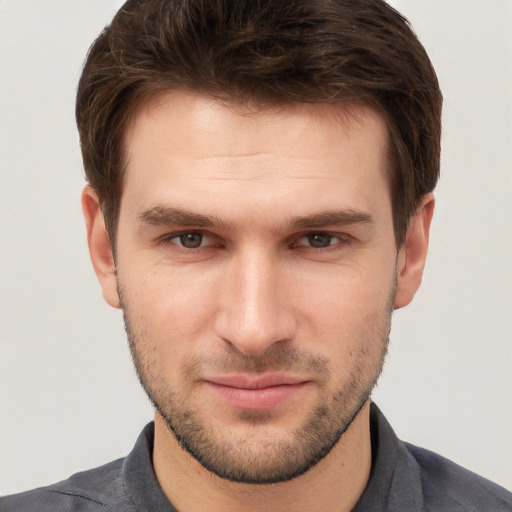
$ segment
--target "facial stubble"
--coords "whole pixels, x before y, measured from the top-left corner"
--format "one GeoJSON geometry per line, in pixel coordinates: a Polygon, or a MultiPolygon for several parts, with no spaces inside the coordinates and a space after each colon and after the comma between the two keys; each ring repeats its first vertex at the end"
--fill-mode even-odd
{"type": "Polygon", "coordinates": [[[396,288],[396,279],[383,312],[379,315],[375,314],[365,322],[366,327],[360,335],[363,340],[358,346],[360,351],[352,358],[347,380],[328,396],[328,384],[335,379],[330,361],[326,357],[302,352],[283,344],[271,345],[262,355],[248,356],[239,352],[232,346],[226,349],[225,357],[189,357],[183,368],[183,388],[189,391],[172,390],[159,370],[155,352],[147,349],[147,338],[130,311],[129,303],[119,282],[118,285],[130,349],[140,383],[156,409],[181,447],[206,469],[218,476],[233,482],[249,484],[270,484],[288,481],[306,472],[328,455],[349,428],[367,402],[382,370],[389,340],[392,306],[396,288]],[[205,369],[224,372],[253,373],[292,371],[317,376],[317,385],[321,391],[315,405],[304,421],[292,431],[287,439],[275,439],[270,434],[259,439],[258,432],[272,424],[273,412],[241,410],[234,413],[233,422],[245,425],[246,435],[239,437],[226,430],[216,435],[208,417],[202,417],[190,398],[190,390],[195,380],[205,369]],[[250,445],[254,435],[256,446],[250,445]]]}

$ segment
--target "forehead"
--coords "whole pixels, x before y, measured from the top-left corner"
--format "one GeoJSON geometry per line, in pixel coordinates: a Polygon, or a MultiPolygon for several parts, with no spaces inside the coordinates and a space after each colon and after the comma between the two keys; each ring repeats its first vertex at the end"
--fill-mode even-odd
{"type": "Polygon", "coordinates": [[[176,91],[152,98],[140,106],[126,134],[127,165],[124,180],[123,203],[127,194],[132,200],[160,203],[185,201],[183,193],[187,194],[188,206],[201,207],[217,198],[217,203],[228,200],[234,202],[243,197],[261,207],[266,201],[272,208],[285,197],[295,196],[302,201],[309,194],[323,202],[338,197],[354,200],[359,193],[359,201],[371,202],[374,192],[389,194],[387,155],[387,128],[382,116],[366,105],[290,104],[258,108],[222,102],[205,96],[176,91]]]}
{"type": "Polygon", "coordinates": [[[270,127],[287,126],[286,134],[304,137],[302,143],[312,142],[305,147],[296,147],[295,152],[300,153],[302,149],[309,150],[314,143],[320,149],[336,140],[340,132],[353,143],[365,138],[369,127],[379,135],[379,145],[386,146],[387,130],[384,116],[373,107],[362,101],[355,101],[332,104],[320,103],[300,103],[294,102],[258,105],[227,100],[223,101],[209,96],[177,90],[175,91],[164,91],[148,98],[138,104],[127,128],[125,136],[125,144],[128,150],[133,149],[133,141],[145,131],[158,130],[165,124],[169,133],[173,124],[175,129],[173,136],[178,152],[192,150],[197,157],[207,157],[212,149],[215,153],[225,137],[229,137],[229,142],[235,154],[246,146],[256,145],[264,140],[265,134],[269,134],[268,143],[272,140],[271,147],[283,146],[284,136],[273,140],[270,127]],[[335,125],[336,129],[329,134],[324,130],[317,131],[318,125],[335,125]],[[201,144],[193,145],[200,136],[201,144]],[[244,135],[251,133],[250,137],[243,140],[244,135]],[[234,134],[238,135],[236,141],[232,138],[234,134]]]}

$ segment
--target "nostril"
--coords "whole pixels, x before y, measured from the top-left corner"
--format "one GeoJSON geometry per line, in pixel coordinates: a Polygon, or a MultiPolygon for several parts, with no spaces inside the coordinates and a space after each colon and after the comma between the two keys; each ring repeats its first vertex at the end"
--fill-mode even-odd
{"type": "Polygon", "coordinates": [[[276,309],[258,310],[245,311],[245,315],[239,308],[229,312],[225,311],[220,314],[216,323],[216,333],[219,338],[233,347],[236,351],[248,355],[256,355],[265,352],[270,346],[292,340],[295,334],[295,323],[292,316],[276,309]]]}

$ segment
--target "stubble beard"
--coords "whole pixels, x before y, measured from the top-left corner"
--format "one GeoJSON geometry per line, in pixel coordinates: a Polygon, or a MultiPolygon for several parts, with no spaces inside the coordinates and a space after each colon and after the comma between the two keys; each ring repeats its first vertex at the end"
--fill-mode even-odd
{"type": "MultiPolygon", "coordinates": [[[[344,384],[326,397],[325,388],[333,378],[328,358],[311,355],[280,344],[273,345],[263,354],[256,356],[247,356],[232,349],[221,361],[203,357],[189,358],[183,373],[190,384],[202,368],[212,368],[245,373],[262,373],[266,371],[302,371],[317,375],[320,389],[324,391],[311,412],[302,424],[296,427],[287,439],[260,439],[256,446],[251,445],[249,435],[237,438],[227,431],[215,435],[208,418],[202,417],[200,411],[194,409],[187,393],[169,389],[164,376],[158,373],[158,364],[147,351],[142,350],[145,345],[144,335],[133,320],[125,296],[120,293],[127,335],[132,356],[139,380],[145,392],[182,448],[201,464],[205,469],[222,478],[234,482],[248,484],[270,484],[288,481],[306,472],[327,456],[349,428],[369,399],[381,373],[388,345],[391,322],[393,287],[386,308],[386,312],[366,323],[367,327],[361,335],[364,339],[359,345],[360,351],[354,358],[344,384]]],[[[267,426],[272,420],[272,412],[241,410],[236,415],[236,421],[245,423],[249,433],[267,426]]]]}

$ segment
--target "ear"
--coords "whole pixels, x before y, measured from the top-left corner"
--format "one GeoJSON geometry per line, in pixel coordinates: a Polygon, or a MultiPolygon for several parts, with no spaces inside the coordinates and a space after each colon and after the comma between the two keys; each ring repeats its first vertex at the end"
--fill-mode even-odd
{"type": "Polygon", "coordinates": [[[82,196],[82,205],[87,231],[87,237],[90,255],[93,266],[101,286],[104,298],[109,305],[115,308],[120,308],[120,301],[117,289],[116,271],[112,248],[99,203],[98,197],[95,191],[90,186],[86,186],[83,191],[82,196]]]}
{"type": "Polygon", "coordinates": [[[409,223],[405,241],[398,254],[397,265],[397,288],[394,303],[394,309],[399,309],[409,304],[412,300],[421,283],[425,263],[428,249],[430,227],[433,214],[435,201],[432,193],[425,196],[409,223]]]}

